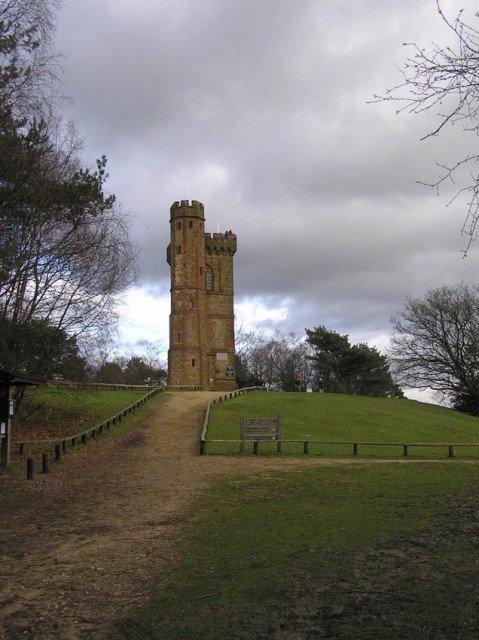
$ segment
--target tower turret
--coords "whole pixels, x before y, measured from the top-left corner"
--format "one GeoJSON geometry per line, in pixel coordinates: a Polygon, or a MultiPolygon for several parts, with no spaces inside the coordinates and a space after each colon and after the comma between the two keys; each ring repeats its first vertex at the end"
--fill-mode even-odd
{"type": "Polygon", "coordinates": [[[169,362],[169,384],[173,386],[183,386],[202,387],[207,369],[207,362],[204,355],[207,329],[206,324],[205,281],[204,273],[205,257],[204,232],[204,206],[198,202],[181,201],[173,204],[170,210],[170,244],[167,250],[167,258],[171,271],[171,300],[169,362]]]}

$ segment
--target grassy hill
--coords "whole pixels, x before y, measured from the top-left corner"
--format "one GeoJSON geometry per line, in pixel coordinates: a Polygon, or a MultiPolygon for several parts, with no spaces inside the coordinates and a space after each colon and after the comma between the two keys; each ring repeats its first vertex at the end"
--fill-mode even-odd
{"type": "MultiPolygon", "coordinates": [[[[351,455],[352,449],[351,445],[321,444],[316,441],[395,443],[479,443],[479,419],[444,407],[403,399],[375,398],[335,394],[270,393],[261,391],[242,395],[222,403],[211,406],[207,436],[207,440],[239,440],[240,417],[282,417],[282,439],[300,441],[283,444],[283,453],[297,454],[303,452],[303,441],[308,440],[310,453],[330,456],[351,455]]],[[[403,447],[370,447],[363,444],[360,448],[360,456],[403,456],[403,447]]],[[[445,448],[414,447],[409,449],[408,454],[415,457],[443,457],[448,454],[445,448]]],[[[230,443],[207,444],[207,452],[232,453],[238,451],[238,445],[230,443]]],[[[479,455],[479,448],[468,448],[454,447],[454,454],[463,457],[479,455]]],[[[260,452],[275,451],[274,444],[260,443],[260,452]]]]}
{"type": "Polygon", "coordinates": [[[13,435],[13,440],[32,440],[46,438],[59,438],[71,435],[109,418],[145,395],[146,391],[142,389],[135,390],[127,389],[114,390],[110,389],[76,389],[65,386],[47,385],[47,386],[29,389],[21,403],[14,422],[13,435]]]}

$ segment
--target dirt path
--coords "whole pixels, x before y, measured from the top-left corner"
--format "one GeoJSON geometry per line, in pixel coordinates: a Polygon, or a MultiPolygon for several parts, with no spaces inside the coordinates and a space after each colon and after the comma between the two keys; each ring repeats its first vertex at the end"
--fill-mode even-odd
{"type": "Polygon", "coordinates": [[[91,638],[106,640],[111,637],[112,625],[146,600],[153,587],[153,578],[174,565],[176,542],[192,500],[208,483],[211,478],[221,473],[257,471],[278,467],[328,463],[317,459],[305,461],[198,456],[195,451],[207,402],[218,394],[193,392],[173,395],[168,402],[158,406],[153,415],[142,427],[120,436],[101,439],[74,451],[54,466],[48,475],[37,474],[32,482],[19,477],[0,476],[0,638],[35,640],[77,640],[91,638]]]}
{"type": "Polygon", "coordinates": [[[269,467],[273,462],[254,460],[198,456],[195,452],[207,402],[218,393],[174,393],[168,402],[158,406],[153,416],[140,428],[121,436],[102,439],[79,448],[54,465],[49,475],[37,474],[32,482],[20,477],[0,476],[0,569],[0,638],[35,640],[94,638],[100,640],[109,638],[112,625],[145,600],[152,586],[153,577],[174,563],[175,542],[192,500],[214,475],[235,470],[246,470],[251,465],[269,467]]]}

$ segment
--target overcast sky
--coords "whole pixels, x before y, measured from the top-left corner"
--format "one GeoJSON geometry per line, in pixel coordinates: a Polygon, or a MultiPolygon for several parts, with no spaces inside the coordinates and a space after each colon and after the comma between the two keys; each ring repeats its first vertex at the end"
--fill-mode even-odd
{"type": "MultiPolygon", "coordinates": [[[[57,43],[64,56],[65,93],[73,98],[68,112],[85,141],[83,157],[91,165],[101,154],[107,154],[110,177],[108,185],[131,216],[133,241],[141,248],[141,287],[127,295],[121,334],[124,344],[144,339],[168,343],[169,269],[166,261],[171,203],[188,197],[204,203],[207,231],[231,229],[239,236],[235,263],[236,319],[247,327],[301,333],[320,324],[350,336],[352,342],[366,342],[384,349],[391,331],[390,318],[399,312],[406,294],[418,295],[442,284],[477,281],[479,244],[463,260],[461,252],[467,242],[460,233],[465,214],[464,200],[447,207],[448,192],[439,193],[416,183],[433,179],[439,174],[435,163],[460,159],[472,141],[457,128],[424,143],[419,138],[434,127],[435,117],[396,115],[393,103],[369,104],[373,94],[382,93],[401,80],[399,71],[409,51],[403,42],[414,42],[427,47],[431,41],[450,43],[450,35],[438,15],[434,0],[142,0],[64,0],[58,23],[57,43]]],[[[442,2],[447,13],[454,18],[463,1],[442,2]]]]}

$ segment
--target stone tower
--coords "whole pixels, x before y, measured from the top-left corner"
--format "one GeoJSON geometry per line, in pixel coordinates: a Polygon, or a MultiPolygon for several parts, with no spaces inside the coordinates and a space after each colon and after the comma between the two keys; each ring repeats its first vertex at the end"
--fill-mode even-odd
{"type": "Polygon", "coordinates": [[[236,236],[230,232],[209,234],[205,232],[204,206],[201,202],[184,200],[172,204],[170,211],[170,244],[167,250],[167,258],[171,274],[171,297],[170,336],[168,356],[168,385],[174,387],[195,387],[214,390],[236,390],[233,295],[233,259],[237,246],[236,236]]]}

